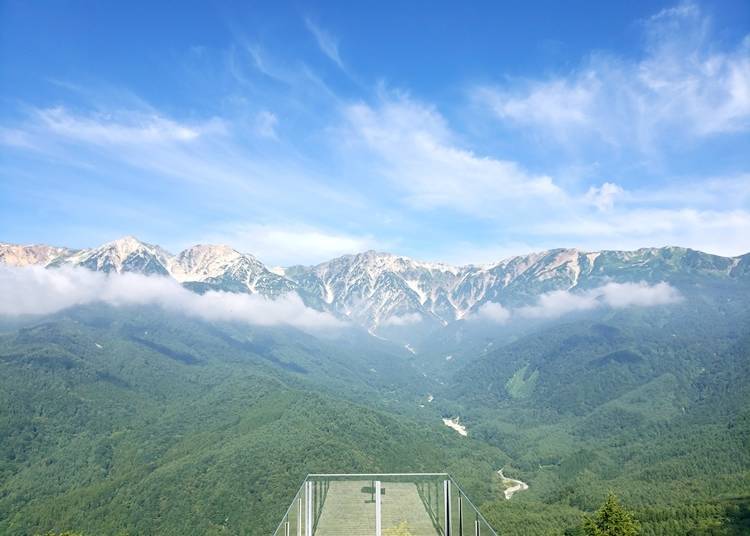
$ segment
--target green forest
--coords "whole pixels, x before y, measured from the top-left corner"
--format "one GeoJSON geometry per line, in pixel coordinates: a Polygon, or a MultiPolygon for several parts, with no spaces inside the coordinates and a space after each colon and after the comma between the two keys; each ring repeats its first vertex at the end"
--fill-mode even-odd
{"type": "Polygon", "coordinates": [[[586,525],[612,492],[637,522],[638,534],[739,535],[750,531],[750,332],[746,286],[718,284],[684,289],[687,299],[676,305],[568,317],[495,338],[492,349],[450,367],[437,367],[428,352],[415,356],[394,345],[356,332],[328,341],[294,330],[205,323],[152,308],[78,307],[53,316],[15,320],[0,327],[0,534],[25,535],[70,532],[85,534],[271,534],[307,472],[450,472],[500,534],[588,534],[586,525]],[[498,468],[508,476],[525,481],[530,487],[506,501],[498,468]],[[468,429],[464,438],[442,424],[441,417],[458,417],[468,429]]]}

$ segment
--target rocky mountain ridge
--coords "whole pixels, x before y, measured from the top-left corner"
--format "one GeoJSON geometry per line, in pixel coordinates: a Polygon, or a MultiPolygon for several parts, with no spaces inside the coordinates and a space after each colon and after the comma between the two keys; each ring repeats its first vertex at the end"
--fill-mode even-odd
{"type": "Polygon", "coordinates": [[[344,256],[313,266],[294,266],[280,271],[271,271],[255,257],[223,245],[195,245],[174,256],[160,247],[127,236],[95,248],[78,250],[41,245],[27,246],[0,244],[0,262],[8,265],[77,266],[104,272],[130,272],[171,277],[196,292],[215,290],[252,293],[274,298],[289,292],[297,292],[309,306],[332,312],[374,331],[423,321],[444,325],[467,316],[488,301],[510,304],[525,303],[542,293],[554,290],[586,289],[610,281],[642,281],[654,282],[699,276],[716,277],[750,276],[750,255],[723,257],[677,247],[645,248],[634,251],[612,251],[586,252],[575,249],[557,249],[513,257],[485,266],[456,266],[418,261],[407,257],[372,251],[344,256]]]}

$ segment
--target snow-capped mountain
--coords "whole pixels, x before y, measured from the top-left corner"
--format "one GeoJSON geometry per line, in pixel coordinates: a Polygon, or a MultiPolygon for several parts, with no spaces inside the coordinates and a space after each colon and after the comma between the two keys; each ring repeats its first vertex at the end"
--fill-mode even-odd
{"type": "Polygon", "coordinates": [[[415,324],[442,325],[465,318],[486,302],[498,302],[508,306],[529,303],[542,293],[554,290],[586,289],[611,281],[679,281],[698,276],[725,277],[750,276],[750,255],[727,258],[678,247],[648,248],[631,251],[586,252],[573,249],[557,249],[513,257],[485,266],[455,266],[417,261],[406,257],[373,251],[340,257],[311,267],[299,266],[270,270],[254,256],[221,245],[196,245],[174,256],[158,246],[145,243],[130,236],[97,247],[78,251],[42,245],[25,246],[0,244],[0,263],[16,266],[39,265],[52,267],[69,265],[107,272],[133,272],[169,276],[196,292],[211,290],[254,293],[271,298],[290,292],[297,292],[309,306],[334,313],[374,332],[390,327],[415,324]]]}
{"type": "Polygon", "coordinates": [[[252,255],[241,253],[227,246],[205,245],[196,245],[181,252],[168,263],[169,273],[178,281],[196,290],[218,289],[228,291],[257,293],[269,297],[275,297],[296,289],[297,285],[288,279],[270,271],[252,255]]]}
{"type": "Polygon", "coordinates": [[[16,266],[37,265],[52,267],[65,266],[78,266],[96,271],[121,273],[131,272],[172,277],[187,287],[199,292],[210,290],[257,293],[272,298],[296,289],[297,285],[288,279],[271,272],[252,255],[243,254],[227,246],[215,245],[197,245],[187,249],[175,256],[158,246],[142,242],[130,235],[94,248],[77,251],[47,246],[23,246],[0,243],[0,263],[16,266]]]}
{"type": "Polygon", "coordinates": [[[630,252],[618,251],[585,252],[574,249],[558,249],[509,258],[490,265],[456,267],[443,264],[420,262],[404,257],[370,251],[362,254],[344,256],[313,267],[294,267],[285,270],[286,276],[298,283],[301,289],[318,297],[334,311],[372,329],[423,321],[446,323],[466,317],[487,301],[513,305],[529,303],[542,293],[554,290],[567,290],[597,286],[611,280],[657,282],[690,273],[724,277],[747,273],[750,256],[726,258],[682,248],[648,248],[630,252]]]}
{"type": "Polygon", "coordinates": [[[72,252],[66,248],[43,245],[19,245],[0,243],[0,264],[5,264],[11,266],[21,266],[38,265],[45,266],[58,257],[66,255],[72,252]]]}
{"type": "Polygon", "coordinates": [[[294,267],[285,270],[286,276],[297,282],[304,291],[318,297],[335,311],[373,329],[390,322],[397,322],[404,318],[444,321],[455,318],[455,307],[446,300],[445,289],[452,286],[459,276],[461,269],[442,264],[421,262],[405,257],[369,251],[355,255],[348,255],[311,267],[294,267]]]}
{"type": "Polygon", "coordinates": [[[49,263],[53,266],[64,265],[81,266],[96,271],[121,273],[126,272],[134,272],[148,274],[169,275],[168,265],[171,257],[167,252],[158,246],[144,243],[131,236],[127,236],[92,249],[86,249],[67,255],[63,255],[49,263]]]}

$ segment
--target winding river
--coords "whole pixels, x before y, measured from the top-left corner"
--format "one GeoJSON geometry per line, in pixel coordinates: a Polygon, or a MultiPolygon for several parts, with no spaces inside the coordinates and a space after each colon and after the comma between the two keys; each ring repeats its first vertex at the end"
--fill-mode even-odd
{"type": "Polygon", "coordinates": [[[504,484],[513,484],[504,490],[505,499],[510,500],[514,493],[521,491],[527,490],[529,488],[528,484],[516,479],[509,478],[504,476],[502,468],[497,472],[504,484]]]}

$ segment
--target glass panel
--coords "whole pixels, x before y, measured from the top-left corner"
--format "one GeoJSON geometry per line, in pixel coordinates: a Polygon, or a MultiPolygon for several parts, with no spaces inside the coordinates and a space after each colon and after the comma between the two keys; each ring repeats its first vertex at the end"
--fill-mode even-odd
{"type": "Polygon", "coordinates": [[[368,474],[363,475],[309,475],[298,492],[274,535],[279,536],[287,536],[308,536],[306,524],[309,516],[311,523],[311,534],[315,536],[373,536],[376,532],[376,482],[380,481],[381,523],[381,536],[446,536],[445,499],[445,483],[450,481],[450,500],[451,536],[474,536],[478,526],[481,536],[497,536],[457,485],[447,474],[368,474]]]}
{"type": "Polygon", "coordinates": [[[298,493],[289,510],[288,519],[290,527],[289,536],[304,536],[302,529],[300,512],[301,510],[301,501],[298,493]]]}
{"type": "Polygon", "coordinates": [[[437,514],[439,510],[440,490],[444,477],[420,478],[414,475],[400,477],[383,477],[381,498],[382,502],[382,536],[437,536],[441,534],[437,514]]]}
{"type": "MultiPolygon", "coordinates": [[[[496,533],[494,531],[483,518],[477,518],[476,523],[478,526],[478,531],[476,534],[479,536],[496,536],[496,533]]],[[[472,531],[471,536],[476,535],[472,531]]]]}

